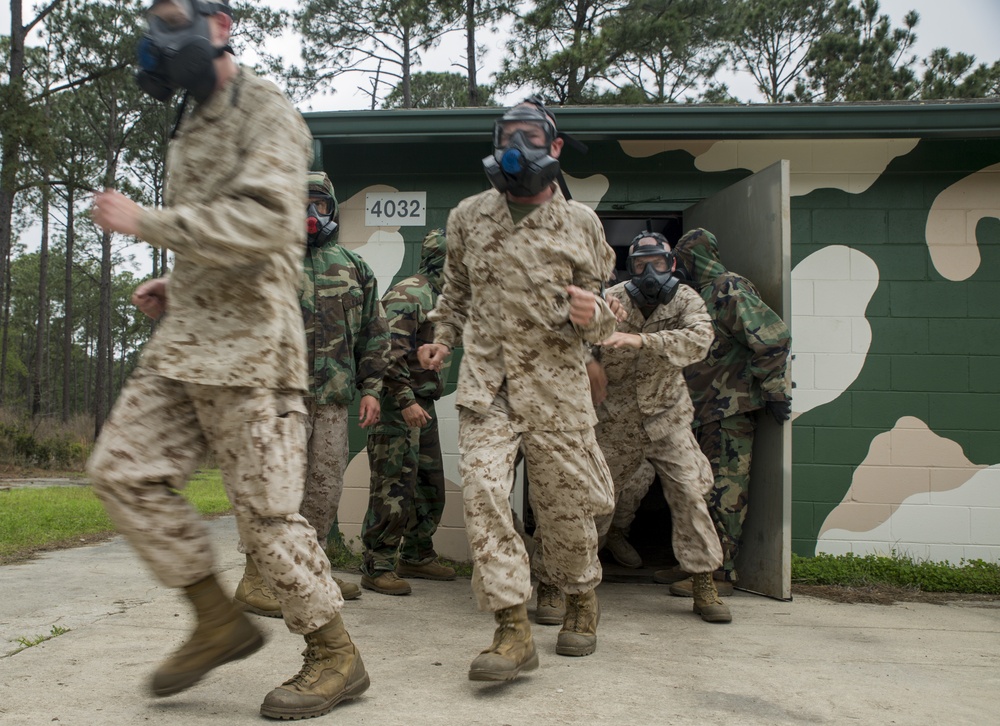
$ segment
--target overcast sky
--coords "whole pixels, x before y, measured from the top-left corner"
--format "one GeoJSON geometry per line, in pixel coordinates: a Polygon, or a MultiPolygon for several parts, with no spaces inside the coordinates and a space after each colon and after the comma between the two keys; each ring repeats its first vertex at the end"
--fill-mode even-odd
{"type": "MultiPolygon", "coordinates": [[[[901,27],[905,13],[915,9],[921,17],[916,29],[917,41],[913,52],[920,58],[927,57],[934,48],[946,47],[954,53],[960,51],[976,55],[977,61],[991,64],[1000,59],[1000,0],[880,0],[881,13],[889,15],[894,27],[901,27]]],[[[357,89],[361,79],[354,75],[337,84],[336,93],[311,98],[302,109],[316,111],[367,108],[371,100],[357,89]]],[[[459,32],[444,41],[441,47],[424,56],[422,70],[465,72],[451,64],[464,62],[464,40],[459,32]]],[[[479,42],[490,47],[491,52],[484,62],[483,82],[489,82],[488,73],[498,68],[504,52],[502,35],[490,36],[484,33],[479,42]]],[[[742,100],[751,100],[754,92],[752,81],[748,77],[728,80],[731,90],[742,100]]],[[[296,0],[270,0],[269,4],[278,7],[296,7],[296,0]]],[[[287,39],[284,45],[294,54],[295,40],[287,39]]],[[[518,92],[501,102],[514,102],[524,94],[518,92]]]]}
{"type": "MultiPolygon", "coordinates": [[[[992,63],[1000,59],[1000,44],[997,40],[1000,29],[1000,0],[880,0],[881,12],[890,15],[894,26],[900,26],[907,11],[916,10],[921,16],[916,31],[918,38],[914,51],[919,58],[926,57],[935,47],[947,47],[953,52],[961,51],[974,54],[979,62],[992,63]]],[[[303,104],[302,110],[327,110],[368,108],[370,99],[356,87],[364,84],[365,79],[355,74],[344,78],[337,84],[335,93],[320,95],[303,104]]],[[[464,42],[459,32],[445,39],[440,47],[425,55],[421,70],[464,72],[454,64],[463,63],[464,42]]],[[[489,82],[489,73],[497,69],[503,56],[503,36],[483,33],[480,42],[491,49],[483,63],[482,82],[489,82]]],[[[741,99],[752,100],[753,87],[748,78],[729,80],[731,90],[741,99]]],[[[291,36],[271,42],[272,47],[279,47],[291,57],[297,57],[298,40],[291,36]]],[[[9,34],[10,20],[9,3],[3,2],[0,8],[0,33],[9,34]]],[[[292,8],[298,5],[297,0],[265,0],[270,6],[292,8]]],[[[30,0],[24,0],[25,16],[31,17],[29,8],[37,3],[30,0]]],[[[513,99],[500,100],[516,100],[523,94],[516,92],[513,99]]]]}

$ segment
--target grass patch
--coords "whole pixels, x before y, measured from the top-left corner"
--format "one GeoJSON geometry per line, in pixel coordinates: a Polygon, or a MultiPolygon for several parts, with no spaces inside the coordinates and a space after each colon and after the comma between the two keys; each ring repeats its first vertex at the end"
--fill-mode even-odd
{"type": "MultiPolygon", "coordinates": [[[[97,541],[115,533],[114,527],[100,502],[88,486],[16,489],[0,492],[0,563],[20,561],[39,551],[70,547],[97,541]]],[[[218,515],[231,511],[218,470],[198,471],[182,493],[203,515],[218,515]]]]}
{"type": "Polygon", "coordinates": [[[13,655],[22,651],[70,631],[71,629],[53,625],[48,635],[41,635],[29,638],[27,637],[19,637],[15,640],[22,646],[8,655],[13,655]]]}
{"type": "Polygon", "coordinates": [[[957,564],[916,559],[893,552],[888,555],[833,555],[823,554],[810,558],[792,555],[792,581],[797,584],[860,587],[879,585],[916,589],[926,592],[949,592],[1000,595],[1000,564],[987,562],[979,559],[961,561],[957,564]]]}

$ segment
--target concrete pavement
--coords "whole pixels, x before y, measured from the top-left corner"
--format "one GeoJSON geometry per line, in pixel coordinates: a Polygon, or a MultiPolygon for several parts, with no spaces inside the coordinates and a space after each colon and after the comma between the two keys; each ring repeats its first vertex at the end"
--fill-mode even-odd
{"type": "MultiPolygon", "coordinates": [[[[468,579],[441,583],[414,579],[412,596],[392,597],[369,592],[345,606],[344,619],[371,675],[372,687],[364,696],[311,723],[346,723],[412,726],[439,724],[530,725],[567,724],[994,724],[1000,719],[1000,609],[993,603],[846,605],[805,597],[785,603],[741,593],[727,599],[735,614],[732,625],[706,624],[690,612],[691,600],[668,596],[666,585],[606,583],[598,589],[603,612],[597,653],[581,659],[555,655],[556,627],[534,626],[541,667],[507,684],[472,683],[465,677],[470,660],[492,640],[491,615],[476,612],[468,579]]],[[[48,554],[26,564],[0,568],[0,725],[171,725],[269,723],[257,714],[263,694],[299,670],[302,642],[275,619],[254,619],[271,637],[263,650],[246,660],[219,668],[193,689],[164,700],[147,696],[147,680],[161,658],[183,641],[191,625],[190,611],[178,594],[155,583],[121,537],[106,543],[48,554]],[[55,625],[70,631],[12,655],[19,639],[49,634],[55,625]]],[[[224,583],[233,590],[243,569],[232,517],[209,522],[224,583]]],[[[338,575],[357,583],[357,574],[338,575]]]]}

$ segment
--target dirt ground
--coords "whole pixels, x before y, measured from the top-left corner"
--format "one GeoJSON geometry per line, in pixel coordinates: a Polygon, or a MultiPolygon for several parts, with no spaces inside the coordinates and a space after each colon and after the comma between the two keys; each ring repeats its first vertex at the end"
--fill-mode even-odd
{"type": "Polygon", "coordinates": [[[852,587],[825,585],[811,585],[793,584],[792,589],[793,597],[799,595],[820,598],[842,603],[855,604],[861,603],[866,604],[889,605],[899,602],[916,602],[932,604],[942,604],[959,601],[966,602],[1000,602],[1000,595],[947,592],[925,592],[918,589],[903,588],[886,585],[873,585],[861,587],[852,587]]]}

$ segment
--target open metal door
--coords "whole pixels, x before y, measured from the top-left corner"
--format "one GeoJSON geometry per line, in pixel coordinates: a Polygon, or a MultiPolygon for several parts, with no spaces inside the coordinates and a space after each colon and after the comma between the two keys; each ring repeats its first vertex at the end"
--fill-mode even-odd
{"type": "MultiPolygon", "coordinates": [[[[783,160],[684,210],[684,230],[701,227],[714,233],[718,240],[722,261],[727,268],[750,279],[759,290],[763,300],[791,327],[791,306],[789,161],[783,160]]],[[[753,448],[749,500],[741,550],[737,563],[740,588],[781,599],[791,599],[791,421],[779,426],[770,416],[760,416],[753,448]]]]}

